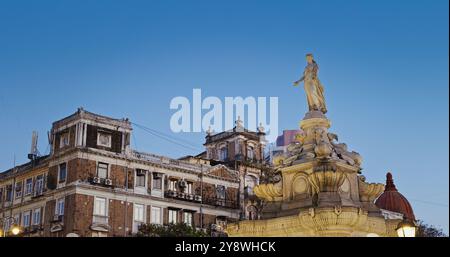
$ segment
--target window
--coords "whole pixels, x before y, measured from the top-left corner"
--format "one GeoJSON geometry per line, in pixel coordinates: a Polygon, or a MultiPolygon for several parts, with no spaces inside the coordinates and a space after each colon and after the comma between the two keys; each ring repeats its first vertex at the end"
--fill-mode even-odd
{"type": "Polygon", "coordinates": [[[3,200],[3,193],[4,189],[2,188],[0,188],[0,207],[3,200]]]}
{"type": "Polygon", "coordinates": [[[66,181],[67,171],[67,167],[66,163],[61,163],[59,166],[59,183],[64,182],[66,181]]]}
{"type": "Polygon", "coordinates": [[[96,216],[107,216],[106,213],[106,200],[105,198],[95,197],[94,208],[94,213],[92,213],[96,216]]]}
{"type": "Polygon", "coordinates": [[[144,216],[144,205],[140,204],[134,204],[134,221],[143,222],[145,221],[144,216]]]}
{"type": "Polygon", "coordinates": [[[110,133],[104,132],[98,132],[97,143],[98,146],[101,146],[110,148],[111,146],[111,139],[112,137],[110,133]]]}
{"type": "Polygon", "coordinates": [[[187,182],[186,185],[185,192],[188,194],[192,194],[193,192],[192,187],[193,189],[193,183],[191,182],[187,182]]]}
{"type": "Polygon", "coordinates": [[[36,177],[35,186],[35,196],[41,195],[43,192],[43,175],[40,175],[36,177]]]}
{"type": "Polygon", "coordinates": [[[243,142],[240,140],[238,140],[235,144],[235,151],[237,155],[241,155],[242,153],[242,148],[243,142]]]}
{"type": "Polygon", "coordinates": [[[59,215],[60,216],[64,215],[64,211],[65,199],[63,198],[61,198],[56,201],[55,215],[59,215]]]}
{"type": "Polygon", "coordinates": [[[139,228],[139,226],[145,222],[145,212],[144,210],[145,206],[141,204],[134,204],[133,219],[133,226],[132,230],[133,232],[137,232],[139,228]]]}
{"type": "Polygon", "coordinates": [[[99,178],[103,178],[104,179],[108,178],[108,164],[99,162],[98,164],[97,171],[97,175],[99,178]]]}
{"type": "Polygon", "coordinates": [[[222,147],[219,152],[219,158],[221,161],[225,161],[228,157],[228,151],[227,147],[222,147]]]}
{"type": "Polygon", "coordinates": [[[178,221],[178,217],[177,219],[178,213],[178,211],[176,210],[169,209],[168,212],[169,216],[168,219],[169,223],[174,223],[175,225],[178,221]]]}
{"type": "Polygon", "coordinates": [[[177,191],[177,180],[172,179],[170,180],[169,181],[169,190],[173,191],[177,191]]]}
{"type": "Polygon", "coordinates": [[[158,173],[153,173],[152,189],[157,189],[161,190],[162,188],[162,174],[158,173]]]}
{"type": "Polygon", "coordinates": [[[41,222],[41,209],[39,208],[37,209],[35,209],[33,213],[33,225],[39,225],[41,222]]]}
{"type": "Polygon", "coordinates": [[[66,133],[62,133],[60,137],[60,148],[62,148],[68,146],[69,146],[69,134],[67,131],[66,133]]]}
{"type": "Polygon", "coordinates": [[[151,210],[151,223],[154,224],[161,224],[161,208],[159,207],[153,207],[152,205],[151,210]]]}
{"type": "Polygon", "coordinates": [[[19,225],[20,223],[20,213],[19,213],[17,214],[16,214],[12,217],[14,217],[14,223],[15,225],[19,225]]]}
{"type": "Polygon", "coordinates": [[[254,148],[251,146],[250,145],[247,149],[247,158],[253,160],[254,158],[254,148]]]}
{"type": "Polygon", "coordinates": [[[22,181],[18,182],[17,182],[15,186],[15,198],[17,199],[21,197],[22,197],[22,181]]]}
{"type": "Polygon", "coordinates": [[[135,184],[136,187],[145,187],[146,183],[146,170],[136,169],[136,173],[135,184]]]}
{"type": "Polygon", "coordinates": [[[216,197],[219,199],[225,199],[226,192],[225,187],[226,186],[221,185],[217,185],[216,188],[216,197]]]}
{"type": "Polygon", "coordinates": [[[95,197],[94,203],[93,218],[93,223],[108,224],[107,205],[107,198],[95,197]]]}
{"type": "Polygon", "coordinates": [[[192,226],[192,218],[193,216],[191,212],[184,212],[184,223],[189,226],[192,226]]]}
{"type": "Polygon", "coordinates": [[[32,178],[28,178],[25,183],[25,190],[24,195],[27,196],[25,195],[30,195],[32,192],[33,183],[33,179],[32,178]]]}
{"type": "Polygon", "coordinates": [[[26,228],[30,226],[30,211],[26,211],[28,212],[24,212],[22,215],[22,226],[26,228]]]}
{"type": "Polygon", "coordinates": [[[6,197],[5,201],[8,202],[12,201],[12,185],[7,185],[6,188],[6,197]]]}

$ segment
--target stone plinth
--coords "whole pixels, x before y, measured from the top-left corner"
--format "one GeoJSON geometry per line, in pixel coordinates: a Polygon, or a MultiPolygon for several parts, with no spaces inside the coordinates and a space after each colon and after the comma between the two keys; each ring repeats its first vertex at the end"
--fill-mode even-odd
{"type": "Polygon", "coordinates": [[[244,221],[228,225],[227,232],[229,236],[250,237],[281,237],[285,236],[294,237],[344,237],[355,236],[359,237],[372,236],[395,236],[395,224],[398,224],[401,220],[385,222],[383,217],[370,217],[367,212],[360,208],[350,207],[330,208],[323,207],[321,208],[309,208],[303,209],[296,215],[273,218],[264,220],[244,221]]]}

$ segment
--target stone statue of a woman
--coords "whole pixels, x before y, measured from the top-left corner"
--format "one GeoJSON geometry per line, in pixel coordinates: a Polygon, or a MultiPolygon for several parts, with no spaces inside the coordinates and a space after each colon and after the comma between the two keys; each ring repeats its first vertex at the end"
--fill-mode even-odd
{"type": "Polygon", "coordinates": [[[294,82],[294,86],[298,86],[300,82],[304,81],[304,88],[306,93],[308,105],[309,107],[309,111],[320,111],[325,114],[327,111],[325,103],[324,94],[323,95],[324,90],[322,85],[318,77],[318,70],[319,68],[317,64],[314,60],[312,54],[307,54],[306,56],[307,64],[302,77],[298,80],[294,82]]]}

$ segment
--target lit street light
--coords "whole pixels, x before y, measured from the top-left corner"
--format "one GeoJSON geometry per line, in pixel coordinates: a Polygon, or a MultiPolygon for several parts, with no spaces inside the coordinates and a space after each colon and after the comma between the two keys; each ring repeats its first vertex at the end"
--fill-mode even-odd
{"type": "Polygon", "coordinates": [[[0,227],[2,232],[1,235],[2,237],[6,237],[8,233],[10,231],[14,236],[17,236],[21,231],[20,227],[16,224],[16,221],[14,217],[4,217],[6,218],[1,218],[0,221],[1,226],[0,227]],[[9,231],[6,228],[5,224],[9,224],[9,231]]]}
{"type": "Polygon", "coordinates": [[[398,225],[396,230],[398,234],[399,237],[415,237],[416,227],[416,226],[413,222],[406,220],[402,220],[398,225]]]}

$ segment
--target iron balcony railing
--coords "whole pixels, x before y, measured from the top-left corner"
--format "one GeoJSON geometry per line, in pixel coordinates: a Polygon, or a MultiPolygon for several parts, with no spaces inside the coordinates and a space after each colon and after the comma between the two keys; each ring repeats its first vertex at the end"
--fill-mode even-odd
{"type": "Polygon", "coordinates": [[[227,208],[239,209],[239,202],[234,200],[230,200],[219,198],[213,197],[209,197],[211,198],[204,198],[203,203],[209,205],[227,208]]]}

